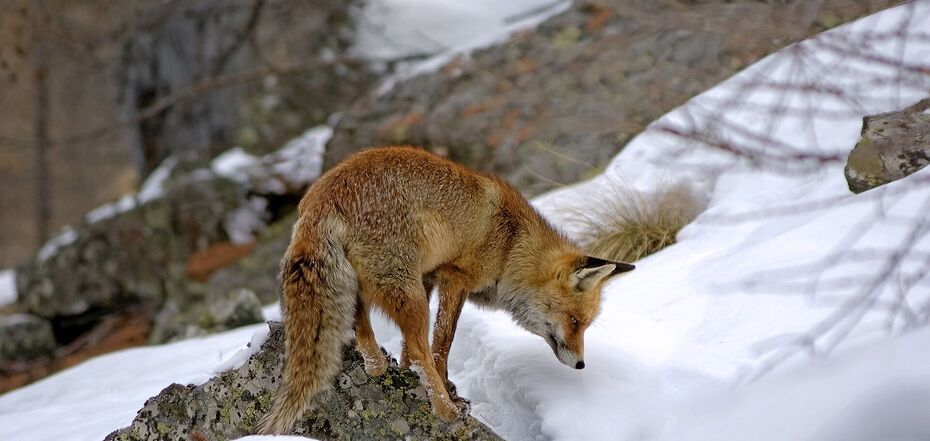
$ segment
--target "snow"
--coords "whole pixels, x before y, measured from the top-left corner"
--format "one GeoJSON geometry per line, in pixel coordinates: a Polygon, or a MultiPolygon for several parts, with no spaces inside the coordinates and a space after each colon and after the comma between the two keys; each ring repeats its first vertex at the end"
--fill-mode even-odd
{"type": "Polygon", "coordinates": [[[68,226],[63,228],[61,232],[47,241],[39,250],[37,253],[37,259],[41,262],[45,261],[56,253],[59,249],[72,243],[77,239],[77,232],[72,227],[68,226]]]}
{"type": "MultiPolygon", "coordinates": [[[[911,31],[930,29],[930,2],[912,2],[834,30],[769,57],[660,119],[623,149],[601,177],[551,193],[533,201],[551,220],[571,233],[577,229],[571,214],[592,205],[605,186],[621,181],[648,192],[672,181],[685,183],[708,193],[708,209],[680,233],[678,243],[637,263],[637,268],[606,285],[601,314],[586,334],[586,368],[580,372],[561,365],[541,339],[518,328],[507,315],[465,305],[449,359],[449,374],[461,394],[472,400],[472,413],[506,439],[767,440],[817,440],[927,439],[930,435],[930,351],[930,330],[918,328],[930,317],[930,291],[913,289],[908,292],[912,316],[887,313],[901,286],[919,275],[930,249],[930,234],[920,225],[930,207],[930,168],[872,191],[853,196],[847,190],[841,161],[777,161],[786,154],[844,154],[857,142],[863,115],[902,108],[925,96],[930,80],[918,69],[899,76],[900,67],[831,51],[841,37],[868,36],[906,24],[911,31]],[[748,145],[772,157],[771,167],[758,167],[712,146],[748,145]],[[905,250],[892,265],[899,283],[880,284],[888,261],[874,258],[874,251],[905,250]],[[716,133],[714,137],[695,140],[672,135],[693,130],[716,133]],[[761,145],[754,133],[768,133],[783,146],[761,145]],[[772,114],[770,105],[780,108],[811,108],[812,112],[772,114]],[[844,90],[843,98],[816,90],[844,90]],[[774,87],[759,87],[761,77],[774,87]]],[[[129,422],[145,400],[172,382],[203,382],[219,369],[240,365],[264,338],[265,325],[258,325],[168,345],[128,350],[99,357],[34,384],[0,396],[0,439],[97,439],[129,422]]],[[[905,45],[890,37],[855,44],[870,53],[890,54],[928,69],[930,39],[913,39],[905,45]]],[[[395,355],[400,351],[400,334],[394,325],[376,314],[372,321],[379,342],[395,355]]],[[[248,161],[231,157],[240,164],[222,170],[244,170],[248,161]]],[[[264,311],[269,318],[281,314],[274,304],[264,311]]],[[[262,441],[288,438],[250,437],[262,441]]]]}
{"type": "Polygon", "coordinates": [[[163,161],[156,169],[152,171],[143,183],[137,193],[123,196],[115,202],[103,205],[87,213],[84,217],[88,223],[95,223],[100,221],[130,210],[137,206],[159,198],[164,195],[164,185],[170,176],[172,171],[177,164],[177,159],[173,157],[169,157],[163,161]]]}
{"type": "MultiPolygon", "coordinates": [[[[247,186],[252,192],[262,194],[279,194],[302,189],[319,176],[322,170],[323,154],[326,144],[334,132],[330,125],[321,125],[306,131],[277,150],[264,156],[255,156],[246,152],[240,147],[233,148],[216,157],[210,164],[210,170],[215,174],[247,186]]],[[[254,232],[261,231],[265,225],[266,210],[268,202],[264,197],[254,196],[249,198],[248,203],[229,213],[224,220],[224,227],[233,243],[241,244],[254,241],[254,232]]]]}
{"type": "Polygon", "coordinates": [[[675,440],[801,440],[806,439],[831,441],[930,440],[930,387],[930,355],[924,350],[930,343],[930,330],[925,329],[866,348],[860,348],[814,364],[802,370],[775,374],[739,390],[708,392],[696,399],[686,401],[676,412],[681,418],[670,432],[662,435],[662,439],[675,440]]]}
{"type": "Polygon", "coordinates": [[[147,398],[155,395],[172,382],[201,384],[213,376],[215,367],[231,354],[237,352],[253,333],[266,325],[257,325],[215,335],[166,345],[125,350],[98,357],[35,383],[0,396],[0,439],[21,440],[100,440],[113,430],[128,425],[147,398]]]}
{"type": "Polygon", "coordinates": [[[17,295],[17,291],[15,281],[15,270],[11,269],[0,270],[0,307],[15,302],[17,295]]]}
{"type": "Polygon", "coordinates": [[[266,327],[262,327],[255,331],[247,345],[241,348],[214,368],[214,373],[220,373],[232,369],[236,369],[244,365],[247,360],[259,350],[261,346],[267,338],[270,330],[266,327]]]}
{"type": "Polygon", "coordinates": [[[473,0],[466,2],[454,0],[388,0],[366,3],[362,9],[357,20],[359,24],[354,43],[349,52],[355,56],[375,62],[423,57],[419,60],[398,62],[394,73],[383,80],[378,89],[379,94],[387,93],[398,82],[415,76],[435,71],[456,57],[467,56],[471,51],[501,42],[516,32],[534,27],[551,17],[568,9],[572,4],[568,0],[514,0],[503,2],[492,0],[473,0]]]}
{"type": "Polygon", "coordinates": [[[262,197],[254,196],[249,198],[247,203],[228,213],[224,218],[224,227],[232,243],[237,244],[245,244],[255,241],[254,232],[260,231],[264,228],[267,215],[268,200],[262,197]]]}
{"type": "Polygon", "coordinates": [[[234,147],[217,156],[211,163],[211,168],[216,174],[230,179],[236,181],[243,181],[248,177],[241,171],[256,166],[260,161],[259,157],[248,153],[241,147],[234,147]]]}
{"type": "MultiPolygon", "coordinates": [[[[126,212],[137,206],[162,197],[164,193],[164,185],[177,163],[176,158],[168,158],[161,163],[148,177],[143,183],[138,192],[134,194],[125,195],[116,201],[102,205],[92,210],[85,215],[86,222],[92,224],[112,217],[118,214],[126,212]]],[[[77,238],[77,232],[72,226],[65,226],[61,232],[47,241],[40,249],[37,254],[37,259],[41,262],[45,261],[56,253],[60,248],[72,244],[77,238]]]]}
{"type": "Polygon", "coordinates": [[[272,156],[271,170],[279,175],[286,178],[286,182],[294,186],[302,186],[308,184],[322,173],[323,155],[326,144],[333,134],[333,129],[329,126],[318,126],[307,131],[295,139],[290,141],[272,156]]]}
{"type": "MultiPolygon", "coordinates": [[[[249,186],[253,191],[261,193],[280,194],[290,190],[303,188],[318,176],[322,169],[322,156],[326,143],[332,135],[332,126],[322,125],[308,130],[276,151],[261,157],[249,154],[240,147],[233,148],[220,155],[211,162],[210,169],[214,174],[249,186]]],[[[124,196],[114,202],[103,205],[85,214],[85,221],[91,224],[107,219],[164,196],[165,192],[164,186],[177,163],[177,158],[169,157],[154,170],[143,183],[137,193],[124,196]]],[[[224,225],[232,242],[239,244],[254,241],[254,232],[259,231],[264,227],[264,211],[268,201],[260,197],[252,197],[247,204],[231,212],[224,220],[224,225]]],[[[72,243],[77,239],[77,232],[69,225],[42,246],[37,255],[39,261],[45,261],[56,253],[59,249],[72,243]]],[[[198,170],[191,175],[195,179],[208,179],[210,175],[208,171],[198,170]]]]}
{"type": "Polygon", "coordinates": [[[500,40],[516,30],[534,26],[539,20],[526,21],[541,14],[564,11],[570,3],[566,1],[538,0],[514,0],[503,2],[492,0],[473,0],[466,2],[454,0],[388,0],[366,3],[358,17],[359,25],[351,52],[356,56],[373,60],[388,60],[427,54],[432,55],[443,52],[462,51],[490,45],[500,40]]]}
{"type": "Polygon", "coordinates": [[[254,191],[259,193],[280,194],[296,188],[302,188],[314,180],[321,172],[325,145],[332,136],[333,130],[330,125],[322,125],[310,129],[287,143],[276,151],[261,157],[249,154],[240,147],[231,148],[213,160],[210,167],[215,174],[249,186],[254,191]]]}

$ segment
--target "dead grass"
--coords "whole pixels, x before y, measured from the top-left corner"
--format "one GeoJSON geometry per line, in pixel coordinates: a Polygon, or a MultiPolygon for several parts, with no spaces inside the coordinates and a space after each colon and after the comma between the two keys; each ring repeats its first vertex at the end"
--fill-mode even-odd
{"type": "Polygon", "coordinates": [[[621,182],[611,182],[603,195],[597,197],[592,210],[578,213],[581,229],[579,239],[590,254],[602,258],[630,262],[638,260],[675,243],[678,232],[706,208],[706,200],[683,183],[663,186],[653,193],[642,193],[621,182]]]}

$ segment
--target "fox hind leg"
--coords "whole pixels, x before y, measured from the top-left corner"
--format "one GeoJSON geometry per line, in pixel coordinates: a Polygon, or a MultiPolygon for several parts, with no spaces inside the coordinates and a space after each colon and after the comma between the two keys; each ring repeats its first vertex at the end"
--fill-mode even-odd
{"type": "MultiPolygon", "coordinates": [[[[423,282],[424,291],[426,294],[427,303],[428,303],[432,292],[435,286],[434,278],[432,274],[428,274],[423,277],[423,282]]],[[[400,366],[403,368],[409,368],[410,363],[406,341],[406,338],[402,342],[402,346],[400,358],[400,366]]]]}
{"type": "Polygon", "coordinates": [[[371,326],[369,315],[369,308],[363,298],[358,298],[355,321],[356,347],[363,356],[365,364],[365,371],[371,376],[375,377],[385,374],[387,367],[387,361],[378,344],[371,326]]]}
{"type": "Polygon", "coordinates": [[[402,332],[411,368],[418,373],[423,384],[426,388],[434,411],[441,419],[448,422],[456,419],[460,411],[450,398],[443,380],[437,370],[429,347],[428,336],[428,326],[429,312],[427,296],[423,291],[423,285],[418,279],[414,284],[410,284],[408,288],[387,293],[381,298],[383,310],[396,322],[402,332]]]}

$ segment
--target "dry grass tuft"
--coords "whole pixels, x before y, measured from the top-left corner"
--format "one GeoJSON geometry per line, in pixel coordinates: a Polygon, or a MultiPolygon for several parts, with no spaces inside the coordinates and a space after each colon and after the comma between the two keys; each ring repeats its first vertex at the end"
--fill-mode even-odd
{"type": "Polygon", "coordinates": [[[687,185],[679,184],[666,186],[653,193],[643,193],[621,183],[611,182],[605,195],[599,196],[592,210],[578,213],[581,229],[579,239],[590,254],[603,258],[630,262],[638,260],[675,243],[678,232],[706,208],[706,200],[692,191],[687,185]]]}

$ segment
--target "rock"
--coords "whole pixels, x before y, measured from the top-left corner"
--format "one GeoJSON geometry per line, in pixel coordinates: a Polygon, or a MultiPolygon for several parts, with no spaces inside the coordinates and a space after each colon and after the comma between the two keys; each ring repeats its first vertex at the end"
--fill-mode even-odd
{"type": "Polygon", "coordinates": [[[154,344],[201,336],[238,327],[262,322],[264,318],[261,303],[255,293],[249,289],[241,288],[225,291],[212,290],[207,286],[193,282],[183,283],[183,288],[169,292],[168,297],[155,317],[149,341],[154,344]]]}
{"type": "MultiPolygon", "coordinates": [[[[100,210],[94,221],[72,229],[43,248],[33,261],[19,268],[16,278],[19,308],[53,321],[58,331],[64,322],[68,327],[63,334],[70,338],[87,331],[104,315],[140,303],[156,306],[145,311],[156,311],[150,341],[158,343],[207,334],[264,320],[260,306],[278,300],[278,264],[289,243],[291,228],[296,218],[294,210],[305,185],[317,176],[320,158],[317,154],[315,167],[290,175],[306,181],[289,181],[268,191],[268,180],[233,180],[202,169],[172,174],[164,183],[161,196],[133,205],[121,202],[107,210],[100,210]],[[255,219],[243,225],[240,215],[244,212],[255,219]],[[260,230],[257,241],[251,237],[260,230]]],[[[305,152],[289,143],[285,148],[257,159],[250,167],[250,176],[273,176],[290,173],[308,162],[298,154],[305,152]]]]}
{"type": "Polygon", "coordinates": [[[259,237],[252,253],[234,264],[218,270],[210,278],[208,283],[212,290],[226,291],[240,287],[244,287],[254,291],[263,304],[273,303],[279,299],[279,283],[278,279],[280,262],[290,242],[292,228],[296,218],[296,212],[269,226],[259,237]]]}
{"type": "Polygon", "coordinates": [[[372,77],[364,67],[345,63],[311,68],[312,63],[342,56],[353,25],[350,12],[354,1],[322,0],[306,3],[283,0],[254,1],[226,0],[191,0],[165,8],[146,11],[156,18],[128,35],[116,68],[119,112],[128,121],[153,104],[214,78],[259,71],[270,62],[276,66],[247,87],[216,88],[173,104],[155,115],[129,127],[130,140],[140,172],[144,176],[169,154],[200,165],[231,145],[242,145],[258,151],[275,146],[306,128],[320,123],[371,83],[372,77]],[[277,69],[308,64],[306,72],[296,69],[286,75],[272,75],[277,69]]]}
{"type": "Polygon", "coordinates": [[[905,177],[925,167],[930,161],[930,97],[902,110],[864,117],[860,139],[849,155],[845,173],[850,190],[859,193],[905,177]]]}
{"type": "Polygon", "coordinates": [[[209,301],[209,315],[212,319],[212,328],[216,329],[218,325],[223,329],[231,329],[260,322],[263,320],[262,305],[254,292],[248,289],[241,288],[230,291],[222,298],[209,301]]]}
{"type": "MultiPolygon", "coordinates": [[[[201,386],[172,384],[147,402],[130,425],[107,436],[106,441],[124,441],[193,439],[203,441],[235,439],[252,433],[259,419],[270,409],[279,383],[283,360],[284,340],[282,324],[269,321],[270,332],[262,347],[242,367],[221,373],[201,386]]],[[[352,372],[362,368],[364,362],[356,350],[346,347],[343,370],[334,380],[332,388],[315,396],[313,408],[295,428],[295,433],[327,440],[388,439],[402,438],[409,440],[444,439],[467,440],[500,440],[497,435],[472,417],[450,424],[441,423],[431,412],[429,402],[412,394],[419,386],[419,379],[412,371],[401,369],[393,361],[384,375],[359,384],[351,380],[352,372]]]]}
{"type": "Polygon", "coordinates": [[[519,33],[505,43],[450,62],[442,70],[403,81],[385,94],[360,100],[344,113],[327,148],[325,166],[327,170],[358,149],[385,144],[411,144],[421,146],[473,167],[497,173],[530,196],[599,173],[624,145],[649,123],[752,62],[794,40],[821,30],[817,19],[829,15],[841,23],[894,3],[890,1],[864,2],[790,2],[737,1],[733,2],[682,2],[674,7],[648,0],[575,1],[568,10],[531,31],[519,33]]]}
{"type": "Polygon", "coordinates": [[[26,361],[51,355],[57,345],[51,323],[37,316],[23,313],[0,317],[0,363],[15,361],[26,361]]]}
{"type": "Polygon", "coordinates": [[[118,310],[135,303],[161,301],[167,281],[183,277],[186,259],[191,253],[228,239],[224,225],[227,213],[244,204],[246,193],[243,188],[225,179],[206,179],[185,179],[171,185],[165,196],[98,222],[76,228],[67,242],[19,268],[16,277],[19,305],[26,311],[48,319],[79,316],[85,314],[118,310]]]}

